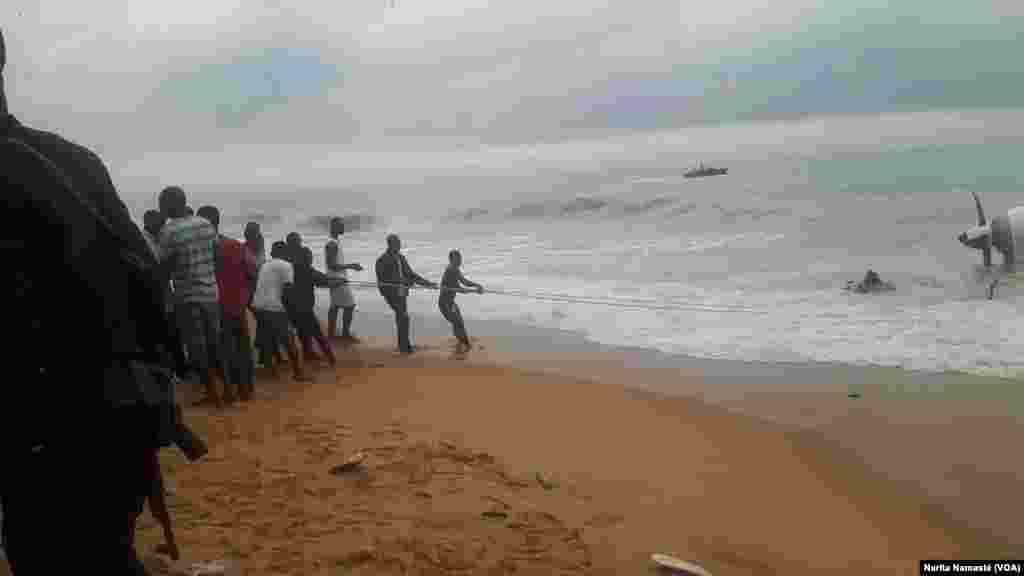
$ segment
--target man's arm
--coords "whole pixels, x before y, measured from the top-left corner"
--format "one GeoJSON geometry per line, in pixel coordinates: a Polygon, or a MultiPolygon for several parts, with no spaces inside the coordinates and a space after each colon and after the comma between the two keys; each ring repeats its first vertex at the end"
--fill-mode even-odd
{"type": "Polygon", "coordinates": [[[458,280],[462,285],[468,286],[477,290],[482,292],[483,288],[481,285],[471,281],[465,278],[460,270],[458,273],[458,280]]]}
{"type": "Polygon", "coordinates": [[[399,265],[404,267],[406,273],[406,277],[412,282],[410,283],[432,288],[437,288],[436,284],[427,280],[413,271],[405,258],[401,256],[399,258],[399,265]]]}
{"type": "Polygon", "coordinates": [[[311,271],[313,283],[315,287],[324,288],[333,288],[340,285],[347,284],[347,280],[340,278],[332,278],[312,267],[311,271]]]}

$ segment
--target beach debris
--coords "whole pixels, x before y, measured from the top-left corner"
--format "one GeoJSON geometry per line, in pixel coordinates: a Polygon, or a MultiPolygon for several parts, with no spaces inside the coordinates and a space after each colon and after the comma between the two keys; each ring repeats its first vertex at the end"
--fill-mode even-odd
{"type": "Polygon", "coordinates": [[[558,484],[546,476],[542,472],[538,471],[535,474],[535,478],[537,481],[544,489],[549,491],[557,488],[558,484]]]}
{"type": "Polygon", "coordinates": [[[861,394],[857,392],[848,392],[848,397],[852,399],[856,399],[861,397],[861,394]]]}
{"type": "Polygon", "coordinates": [[[664,554],[652,554],[652,561],[658,566],[672,571],[677,574],[683,574],[691,576],[713,576],[706,570],[699,565],[664,554]]]}
{"type": "Polygon", "coordinates": [[[240,567],[236,562],[226,559],[211,561],[192,563],[189,568],[188,576],[240,576],[241,572],[240,567]]]}
{"type": "Polygon", "coordinates": [[[331,468],[330,473],[333,475],[343,475],[355,472],[361,469],[367,457],[367,453],[360,451],[353,454],[341,464],[331,468]]]}
{"type": "Polygon", "coordinates": [[[240,563],[232,559],[222,559],[210,561],[195,561],[191,562],[183,561],[175,562],[161,555],[147,557],[143,564],[155,576],[242,576],[240,563]]]}
{"type": "Polygon", "coordinates": [[[508,513],[500,510],[489,510],[481,513],[481,517],[485,520],[496,522],[503,522],[508,519],[508,513]]]}

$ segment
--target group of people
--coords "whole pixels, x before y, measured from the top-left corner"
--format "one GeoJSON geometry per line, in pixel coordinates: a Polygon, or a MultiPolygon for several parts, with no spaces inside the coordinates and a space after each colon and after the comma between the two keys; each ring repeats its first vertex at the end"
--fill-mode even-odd
{"type": "Polygon", "coordinates": [[[399,351],[403,354],[412,354],[414,350],[410,336],[410,320],[407,303],[408,290],[411,286],[418,285],[434,289],[440,288],[438,305],[443,317],[452,324],[454,334],[458,341],[458,351],[464,352],[469,350],[471,346],[460,310],[455,301],[455,295],[460,292],[466,292],[468,288],[480,293],[484,292],[482,286],[465,278],[461,272],[462,256],[458,250],[452,250],[449,254],[449,264],[444,273],[440,286],[415,273],[401,251],[401,240],[396,234],[390,234],[387,238],[387,250],[377,259],[375,267],[378,289],[395,315],[396,319],[399,351]]]}
{"type": "MultiPolygon", "coordinates": [[[[8,324],[17,336],[10,344],[9,386],[0,387],[0,547],[15,576],[71,573],[94,568],[106,574],[143,576],[147,573],[134,547],[135,525],[147,502],[164,529],[168,553],[177,556],[157,455],[160,449],[175,445],[193,462],[206,454],[206,446],[186,427],[173,390],[178,379],[197,373],[207,395],[204,400],[216,405],[253,397],[256,362],[250,336],[254,336],[260,362],[275,372],[286,351],[297,379],[308,380],[305,364],[322,357],[313,350],[316,343],[329,364],[336,362],[329,338],[357,342],[351,330],[355,306],[346,271],[362,271],[360,264],[344,263],[339,239],[345,229],[341,218],[331,220],[325,272],[315,270],[311,251],[296,232],[271,246],[267,255],[258,223],[246,226],[243,242],[220,234],[220,212],[211,205],[192,210],[181,187],[166,187],[158,196],[158,209],[146,211],[141,228],[132,219],[102,160],[95,153],[55,134],[26,127],[8,112],[2,73],[7,60],[4,39],[0,31],[0,168],[8,216],[16,223],[0,232],[0,251],[11,274],[7,286],[8,324]],[[75,334],[74,361],[41,344],[68,330],[69,321],[75,334]],[[328,336],[324,335],[314,309],[316,287],[331,289],[328,336]],[[51,519],[59,519],[70,535],[54,548],[51,519]],[[223,396],[215,389],[218,375],[225,383],[223,396]],[[257,323],[250,327],[247,310],[252,311],[257,323]],[[302,360],[294,336],[302,343],[302,360]]],[[[379,290],[395,313],[400,352],[411,353],[407,291],[413,284],[439,288],[415,273],[402,253],[398,236],[387,237],[388,250],[375,262],[379,290]]],[[[461,275],[461,256],[454,250],[441,283],[440,311],[452,324],[462,350],[470,346],[454,294],[481,287],[461,275]]]]}
{"type": "Polygon", "coordinates": [[[312,249],[304,246],[300,234],[293,232],[270,246],[269,254],[258,222],[246,225],[243,242],[220,233],[220,212],[215,206],[203,206],[193,212],[181,187],[166,187],[159,196],[159,210],[148,210],[143,217],[143,231],[160,268],[167,296],[169,325],[178,331],[185,348],[180,353],[206,389],[205,401],[218,406],[238,400],[247,401],[253,394],[257,358],[250,344],[255,341],[259,362],[277,376],[285,351],[297,381],[309,381],[308,364],[325,361],[333,367],[337,363],[332,345],[323,332],[315,312],[315,287],[330,288],[332,300],[329,333],[334,338],[355,343],[351,328],[355,304],[345,276],[347,270],[363,270],[359,264],[343,263],[338,239],[345,230],[341,218],[331,219],[331,238],[327,246],[327,273],[314,269],[312,249]],[[344,310],[342,335],[336,336],[338,309],[344,310]],[[218,375],[224,383],[223,395],[218,394],[216,383],[218,375]],[[248,311],[252,311],[256,326],[250,326],[248,311]],[[301,358],[296,340],[301,344],[301,358]]]}
{"type": "MultiPolygon", "coordinates": [[[[215,405],[249,399],[253,393],[255,358],[249,342],[253,327],[259,363],[269,368],[276,377],[285,350],[297,381],[309,381],[307,365],[325,361],[332,367],[337,363],[331,342],[334,338],[348,344],[358,342],[351,329],[356,304],[346,272],[364,270],[360,263],[345,263],[339,238],[345,233],[344,220],[335,216],[329,223],[330,237],[325,246],[326,273],[314,268],[312,249],[304,246],[301,235],[294,231],[271,245],[268,255],[259,223],[251,222],[245,226],[244,243],[220,234],[220,211],[214,206],[202,206],[192,214],[181,187],[167,187],[159,196],[159,210],[148,210],[143,219],[143,229],[164,274],[170,305],[167,310],[184,343],[188,363],[198,373],[207,395],[205,400],[215,405]],[[324,334],[315,311],[315,288],[330,288],[331,300],[328,315],[328,335],[324,334]],[[223,397],[217,394],[215,376],[220,375],[225,385],[223,397]],[[251,309],[257,325],[248,327],[246,309],[251,309]],[[337,334],[338,312],[342,313],[341,335],[337,334]],[[301,345],[301,356],[292,334],[301,345]]],[[[393,233],[387,237],[387,249],[376,262],[377,286],[396,317],[398,348],[402,354],[413,354],[407,299],[409,287],[418,285],[441,290],[438,305],[443,316],[452,324],[460,352],[472,348],[454,295],[471,289],[482,293],[483,287],[463,277],[461,253],[452,250],[440,286],[415,273],[401,251],[401,239],[393,233]]]]}

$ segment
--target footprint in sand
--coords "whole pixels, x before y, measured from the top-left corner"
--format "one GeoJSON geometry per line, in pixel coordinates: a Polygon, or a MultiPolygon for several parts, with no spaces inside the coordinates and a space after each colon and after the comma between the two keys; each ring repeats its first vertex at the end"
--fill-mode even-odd
{"type": "Polygon", "coordinates": [[[620,514],[602,513],[592,517],[585,522],[584,525],[591,528],[605,528],[614,526],[622,523],[626,519],[620,514]]]}

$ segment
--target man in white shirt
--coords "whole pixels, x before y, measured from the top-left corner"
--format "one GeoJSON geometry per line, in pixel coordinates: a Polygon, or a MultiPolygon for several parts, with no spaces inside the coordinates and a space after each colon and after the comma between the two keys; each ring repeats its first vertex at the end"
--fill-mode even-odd
{"type": "MultiPolygon", "coordinates": [[[[343,312],[341,340],[348,343],[355,343],[359,340],[350,332],[355,308],[354,298],[350,288],[346,283],[330,290],[331,301],[328,313],[328,337],[332,339],[337,337],[337,319],[339,307],[343,312]]],[[[347,270],[363,271],[363,267],[357,263],[345,264],[343,254],[339,240],[344,231],[344,221],[339,217],[333,217],[330,222],[330,238],[325,246],[325,259],[328,276],[334,278],[347,279],[347,270]]]]}
{"type": "Polygon", "coordinates": [[[288,247],[282,242],[274,242],[271,251],[271,257],[260,268],[252,304],[257,320],[257,344],[275,377],[279,375],[277,367],[274,363],[274,352],[282,347],[286,347],[294,372],[294,378],[298,381],[311,381],[299,361],[298,351],[291,334],[288,316],[285,305],[294,281],[294,267],[284,259],[288,247]]]}

